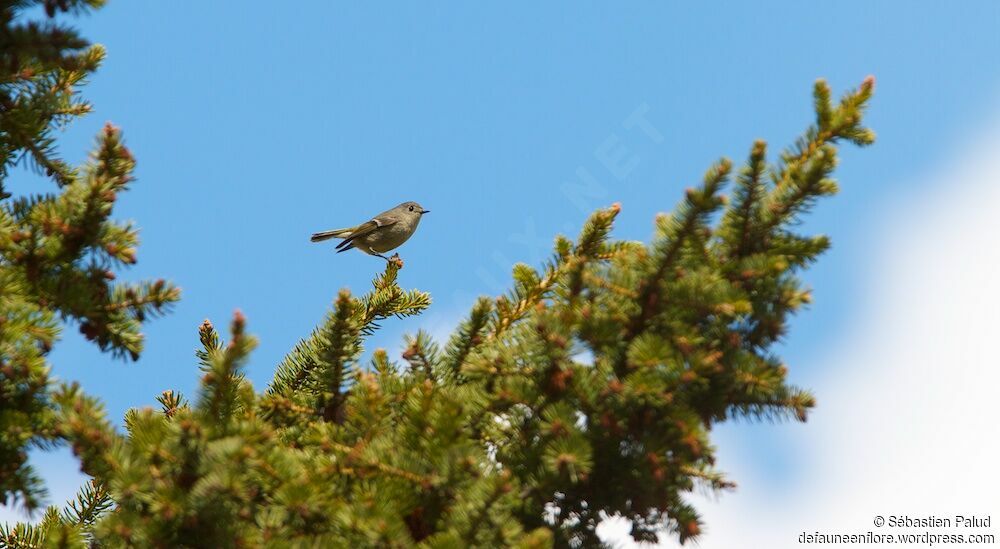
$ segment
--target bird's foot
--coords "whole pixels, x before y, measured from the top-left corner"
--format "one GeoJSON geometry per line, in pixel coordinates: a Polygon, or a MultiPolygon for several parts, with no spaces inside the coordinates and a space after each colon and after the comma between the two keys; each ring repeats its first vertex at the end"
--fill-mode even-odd
{"type": "Polygon", "coordinates": [[[398,269],[402,269],[404,264],[398,253],[397,253],[390,257],[387,257],[381,254],[374,254],[375,255],[387,261],[387,263],[391,263],[396,265],[398,269]]]}

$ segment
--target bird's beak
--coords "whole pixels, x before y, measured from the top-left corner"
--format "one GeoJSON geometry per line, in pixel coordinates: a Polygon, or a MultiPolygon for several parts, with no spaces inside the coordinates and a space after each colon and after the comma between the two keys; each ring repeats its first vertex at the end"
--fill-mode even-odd
{"type": "Polygon", "coordinates": [[[430,210],[421,210],[420,214],[425,214],[430,212],[430,210]]]}

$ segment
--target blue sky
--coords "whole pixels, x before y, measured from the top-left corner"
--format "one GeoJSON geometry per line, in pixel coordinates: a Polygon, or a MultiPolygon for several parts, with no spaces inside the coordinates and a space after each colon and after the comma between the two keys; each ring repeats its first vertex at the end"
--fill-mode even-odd
{"type": "MultiPolygon", "coordinates": [[[[638,3],[627,6],[515,3],[355,5],[319,2],[251,7],[246,2],[160,3],[118,1],[78,22],[87,37],[108,47],[108,61],[84,91],[97,111],[65,132],[60,144],[67,158],[81,161],[105,120],[121,126],[139,164],[134,188],[120,199],[117,217],[135,220],[143,231],[138,265],[126,278],[166,277],[183,287],[183,300],[171,315],[149,324],[146,354],[136,364],[117,362],[99,353],[70,328],[52,355],[55,376],[80,381],[88,392],[101,397],[116,420],[130,407],[152,405],[158,392],[170,388],[194,395],[196,328],[205,317],[223,326],[238,307],[261,340],[247,374],[262,389],[283,354],[321,319],[340,287],[364,292],[382,260],[357,253],[339,254],[307,241],[313,231],[353,224],[402,201],[415,200],[432,211],[400,253],[406,261],[400,283],[432,292],[435,305],[421,318],[389,322],[371,344],[399,353],[402,334],[423,327],[443,334],[467,309],[476,295],[502,292],[514,260],[538,264],[556,232],[575,232],[590,210],[617,201],[623,204],[616,236],[648,241],[655,212],[669,210],[720,154],[742,161],[755,138],[766,138],[774,151],[792,141],[811,120],[811,83],[826,77],[838,94],[873,73],[878,85],[868,120],[879,138],[869,150],[843,149],[840,195],[821,204],[804,228],[831,235],[835,247],[804,277],[815,290],[813,308],[797,318],[783,348],[794,382],[814,389],[823,405],[824,357],[851,326],[876,247],[884,210],[922,190],[912,183],[954,149],[997,102],[1000,5],[993,2],[638,3]],[[632,169],[614,174],[600,159],[603,150],[624,150],[632,169]],[[597,179],[598,196],[568,192],[582,171],[597,179]],[[626,120],[638,110],[656,130],[659,141],[626,120]]],[[[741,448],[740,460],[780,488],[804,474],[783,442],[808,426],[739,425],[722,429],[720,436],[741,448]]],[[[36,454],[56,501],[75,491],[74,463],[64,453],[36,454]]],[[[14,189],[38,191],[40,183],[23,171],[11,178],[14,189]]]]}

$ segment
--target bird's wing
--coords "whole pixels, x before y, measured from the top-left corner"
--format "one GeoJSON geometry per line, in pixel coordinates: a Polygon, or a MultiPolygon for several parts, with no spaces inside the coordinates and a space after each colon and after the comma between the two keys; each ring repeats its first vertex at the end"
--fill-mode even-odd
{"type": "Polygon", "coordinates": [[[336,249],[340,249],[348,245],[355,239],[368,234],[380,228],[389,226],[395,223],[395,220],[388,220],[383,217],[377,217],[354,228],[352,232],[341,241],[336,247],[336,249]]]}

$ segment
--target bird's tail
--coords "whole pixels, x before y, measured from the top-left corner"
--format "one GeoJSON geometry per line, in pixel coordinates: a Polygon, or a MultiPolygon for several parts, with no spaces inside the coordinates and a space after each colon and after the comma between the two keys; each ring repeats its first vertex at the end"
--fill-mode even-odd
{"type": "Polygon", "coordinates": [[[352,232],[352,229],[337,229],[326,231],[313,233],[310,239],[313,242],[318,242],[337,237],[344,237],[348,235],[352,232]]]}

